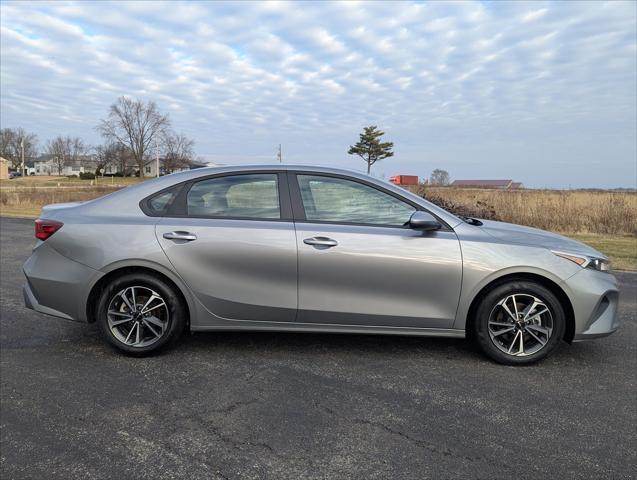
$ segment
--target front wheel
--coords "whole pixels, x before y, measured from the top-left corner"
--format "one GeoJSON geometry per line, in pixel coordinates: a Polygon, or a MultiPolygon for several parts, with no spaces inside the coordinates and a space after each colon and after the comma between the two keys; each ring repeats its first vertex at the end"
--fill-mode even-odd
{"type": "Polygon", "coordinates": [[[485,354],[499,363],[511,365],[521,365],[534,363],[546,357],[558,347],[565,330],[565,317],[564,310],[556,296],[542,285],[528,281],[514,281],[499,286],[490,291],[479,304],[473,322],[474,336],[480,348],[485,354]]]}
{"type": "Polygon", "coordinates": [[[134,355],[144,355],[156,352],[176,341],[184,329],[185,321],[185,309],[182,300],[173,287],[157,277],[144,273],[131,273],[118,278],[107,285],[100,296],[97,313],[97,322],[102,333],[109,343],[123,352],[134,355]]]}

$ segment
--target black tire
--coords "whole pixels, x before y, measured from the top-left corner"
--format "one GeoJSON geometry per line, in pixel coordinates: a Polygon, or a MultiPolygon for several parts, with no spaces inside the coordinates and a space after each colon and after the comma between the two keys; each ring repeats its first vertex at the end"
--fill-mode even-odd
{"type": "MultiPolygon", "coordinates": [[[[507,365],[527,365],[535,363],[547,357],[558,348],[564,335],[566,324],[566,319],[563,307],[558,299],[550,290],[535,282],[523,280],[518,281],[514,280],[498,286],[489,291],[479,303],[472,321],[470,335],[482,352],[492,359],[499,363],[507,365]],[[547,340],[544,344],[535,340],[523,327],[513,321],[507,313],[500,313],[501,317],[511,322],[511,326],[514,330],[509,333],[492,338],[489,329],[489,319],[498,312],[500,302],[514,294],[517,304],[518,298],[527,299],[532,296],[542,301],[551,315],[544,314],[544,318],[550,318],[552,330],[549,337],[538,334],[541,340],[547,340]],[[503,351],[507,344],[502,337],[508,340],[513,336],[518,334],[518,330],[522,330],[520,337],[526,331],[526,335],[521,341],[523,345],[525,338],[529,339],[529,343],[534,343],[538,350],[534,352],[530,348],[530,353],[524,356],[520,356],[503,351]]],[[[497,328],[507,331],[510,327],[502,326],[497,328]]],[[[515,348],[520,351],[519,347],[516,343],[515,348]]],[[[538,333],[536,329],[530,331],[538,333]]],[[[509,300],[510,305],[513,300],[509,300]]],[[[532,300],[527,300],[528,304],[532,300]]],[[[498,330],[495,334],[499,334],[498,330]]]]}
{"type": "MultiPolygon", "coordinates": [[[[97,315],[97,323],[103,336],[113,347],[127,354],[137,356],[143,356],[156,353],[173,345],[181,335],[185,328],[187,319],[186,309],[183,300],[173,287],[159,277],[146,273],[128,273],[111,281],[102,291],[98,300],[97,315]],[[124,343],[121,338],[117,339],[116,332],[120,332],[119,328],[113,328],[109,327],[108,307],[118,298],[118,294],[131,287],[141,287],[142,292],[148,289],[158,294],[166,305],[160,309],[167,317],[159,336],[149,345],[135,346],[124,343]]],[[[142,331],[150,328],[143,325],[141,317],[144,315],[139,315],[140,322],[142,331]]],[[[127,310],[125,306],[122,311],[127,310]]],[[[155,330],[159,330],[155,325],[155,330]]]]}

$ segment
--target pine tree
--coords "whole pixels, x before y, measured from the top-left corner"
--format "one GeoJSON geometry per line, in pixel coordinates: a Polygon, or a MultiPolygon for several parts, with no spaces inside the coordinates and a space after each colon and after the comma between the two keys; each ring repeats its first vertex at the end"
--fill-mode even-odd
{"type": "Polygon", "coordinates": [[[357,143],[349,148],[348,154],[355,154],[361,157],[367,164],[367,173],[369,174],[371,170],[371,166],[378,161],[395,155],[392,151],[393,146],[393,142],[381,142],[379,138],[385,135],[383,131],[377,129],[377,126],[364,127],[364,129],[357,143]]]}

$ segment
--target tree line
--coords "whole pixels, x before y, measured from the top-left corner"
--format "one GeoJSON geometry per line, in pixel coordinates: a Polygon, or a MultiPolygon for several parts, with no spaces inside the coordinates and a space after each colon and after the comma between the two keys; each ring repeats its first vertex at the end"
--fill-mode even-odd
{"type": "Polygon", "coordinates": [[[195,141],[184,134],[174,131],[168,114],[162,113],[155,102],[138,100],[120,96],[111,106],[105,118],[101,119],[96,128],[104,142],[99,145],[89,145],[82,138],[60,135],[48,140],[41,151],[37,135],[22,128],[1,128],[0,133],[0,156],[8,160],[11,169],[20,171],[23,157],[26,165],[34,162],[40,154],[47,154],[52,160],[59,175],[66,165],[79,165],[95,169],[95,175],[103,174],[106,167],[111,166],[124,175],[132,175],[137,167],[140,176],[144,176],[144,165],[158,154],[161,158],[164,170],[168,173],[191,165],[195,156],[194,149],[195,141]]]}
{"type": "MultiPolygon", "coordinates": [[[[59,175],[66,165],[83,165],[87,167],[95,167],[95,175],[101,174],[108,165],[125,175],[133,173],[135,166],[140,176],[144,175],[144,165],[156,155],[161,155],[164,170],[168,173],[191,165],[194,159],[194,141],[182,133],[176,133],[173,129],[168,115],[161,112],[155,102],[138,100],[123,96],[111,105],[105,118],[101,119],[95,128],[103,138],[103,145],[89,146],[80,137],[58,136],[46,142],[43,152],[51,156],[59,175]]],[[[0,138],[0,155],[9,161],[12,169],[21,169],[22,155],[26,162],[32,163],[38,155],[38,139],[35,134],[27,132],[22,128],[2,128],[0,138]]],[[[364,127],[357,143],[349,147],[348,154],[360,156],[367,163],[367,173],[371,174],[371,168],[376,162],[393,156],[393,142],[381,142],[384,132],[376,126],[364,127]]],[[[449,183],[449,175],[445,170],[436,169],[431,173],[430,184],[445,185],[449,183]]]]}

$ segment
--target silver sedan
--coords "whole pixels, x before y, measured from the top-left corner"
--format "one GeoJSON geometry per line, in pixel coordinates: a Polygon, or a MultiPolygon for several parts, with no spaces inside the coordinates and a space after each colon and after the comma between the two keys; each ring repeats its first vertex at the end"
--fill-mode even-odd
{"type": "Polygon", "coordinates": [[[400,188],[370,177],[338,169],[273,165],[199,169],[158,178],[88,202],[46,206],[35,224],[36,246],[23,268],[27,279],[24,289],[25,306],[40,312],[82,322],[96,322],[108,342],[125,353],[144,355],[172,345],[184,331],[281,331],[469,337],[491,358],[504,364],[528,364],[546,357],[564,341],[569,342],[606,336],[617,329],[618,286],[604,255],[581,243],[546,231],[493,221],[460,218],[400,188]]]}

